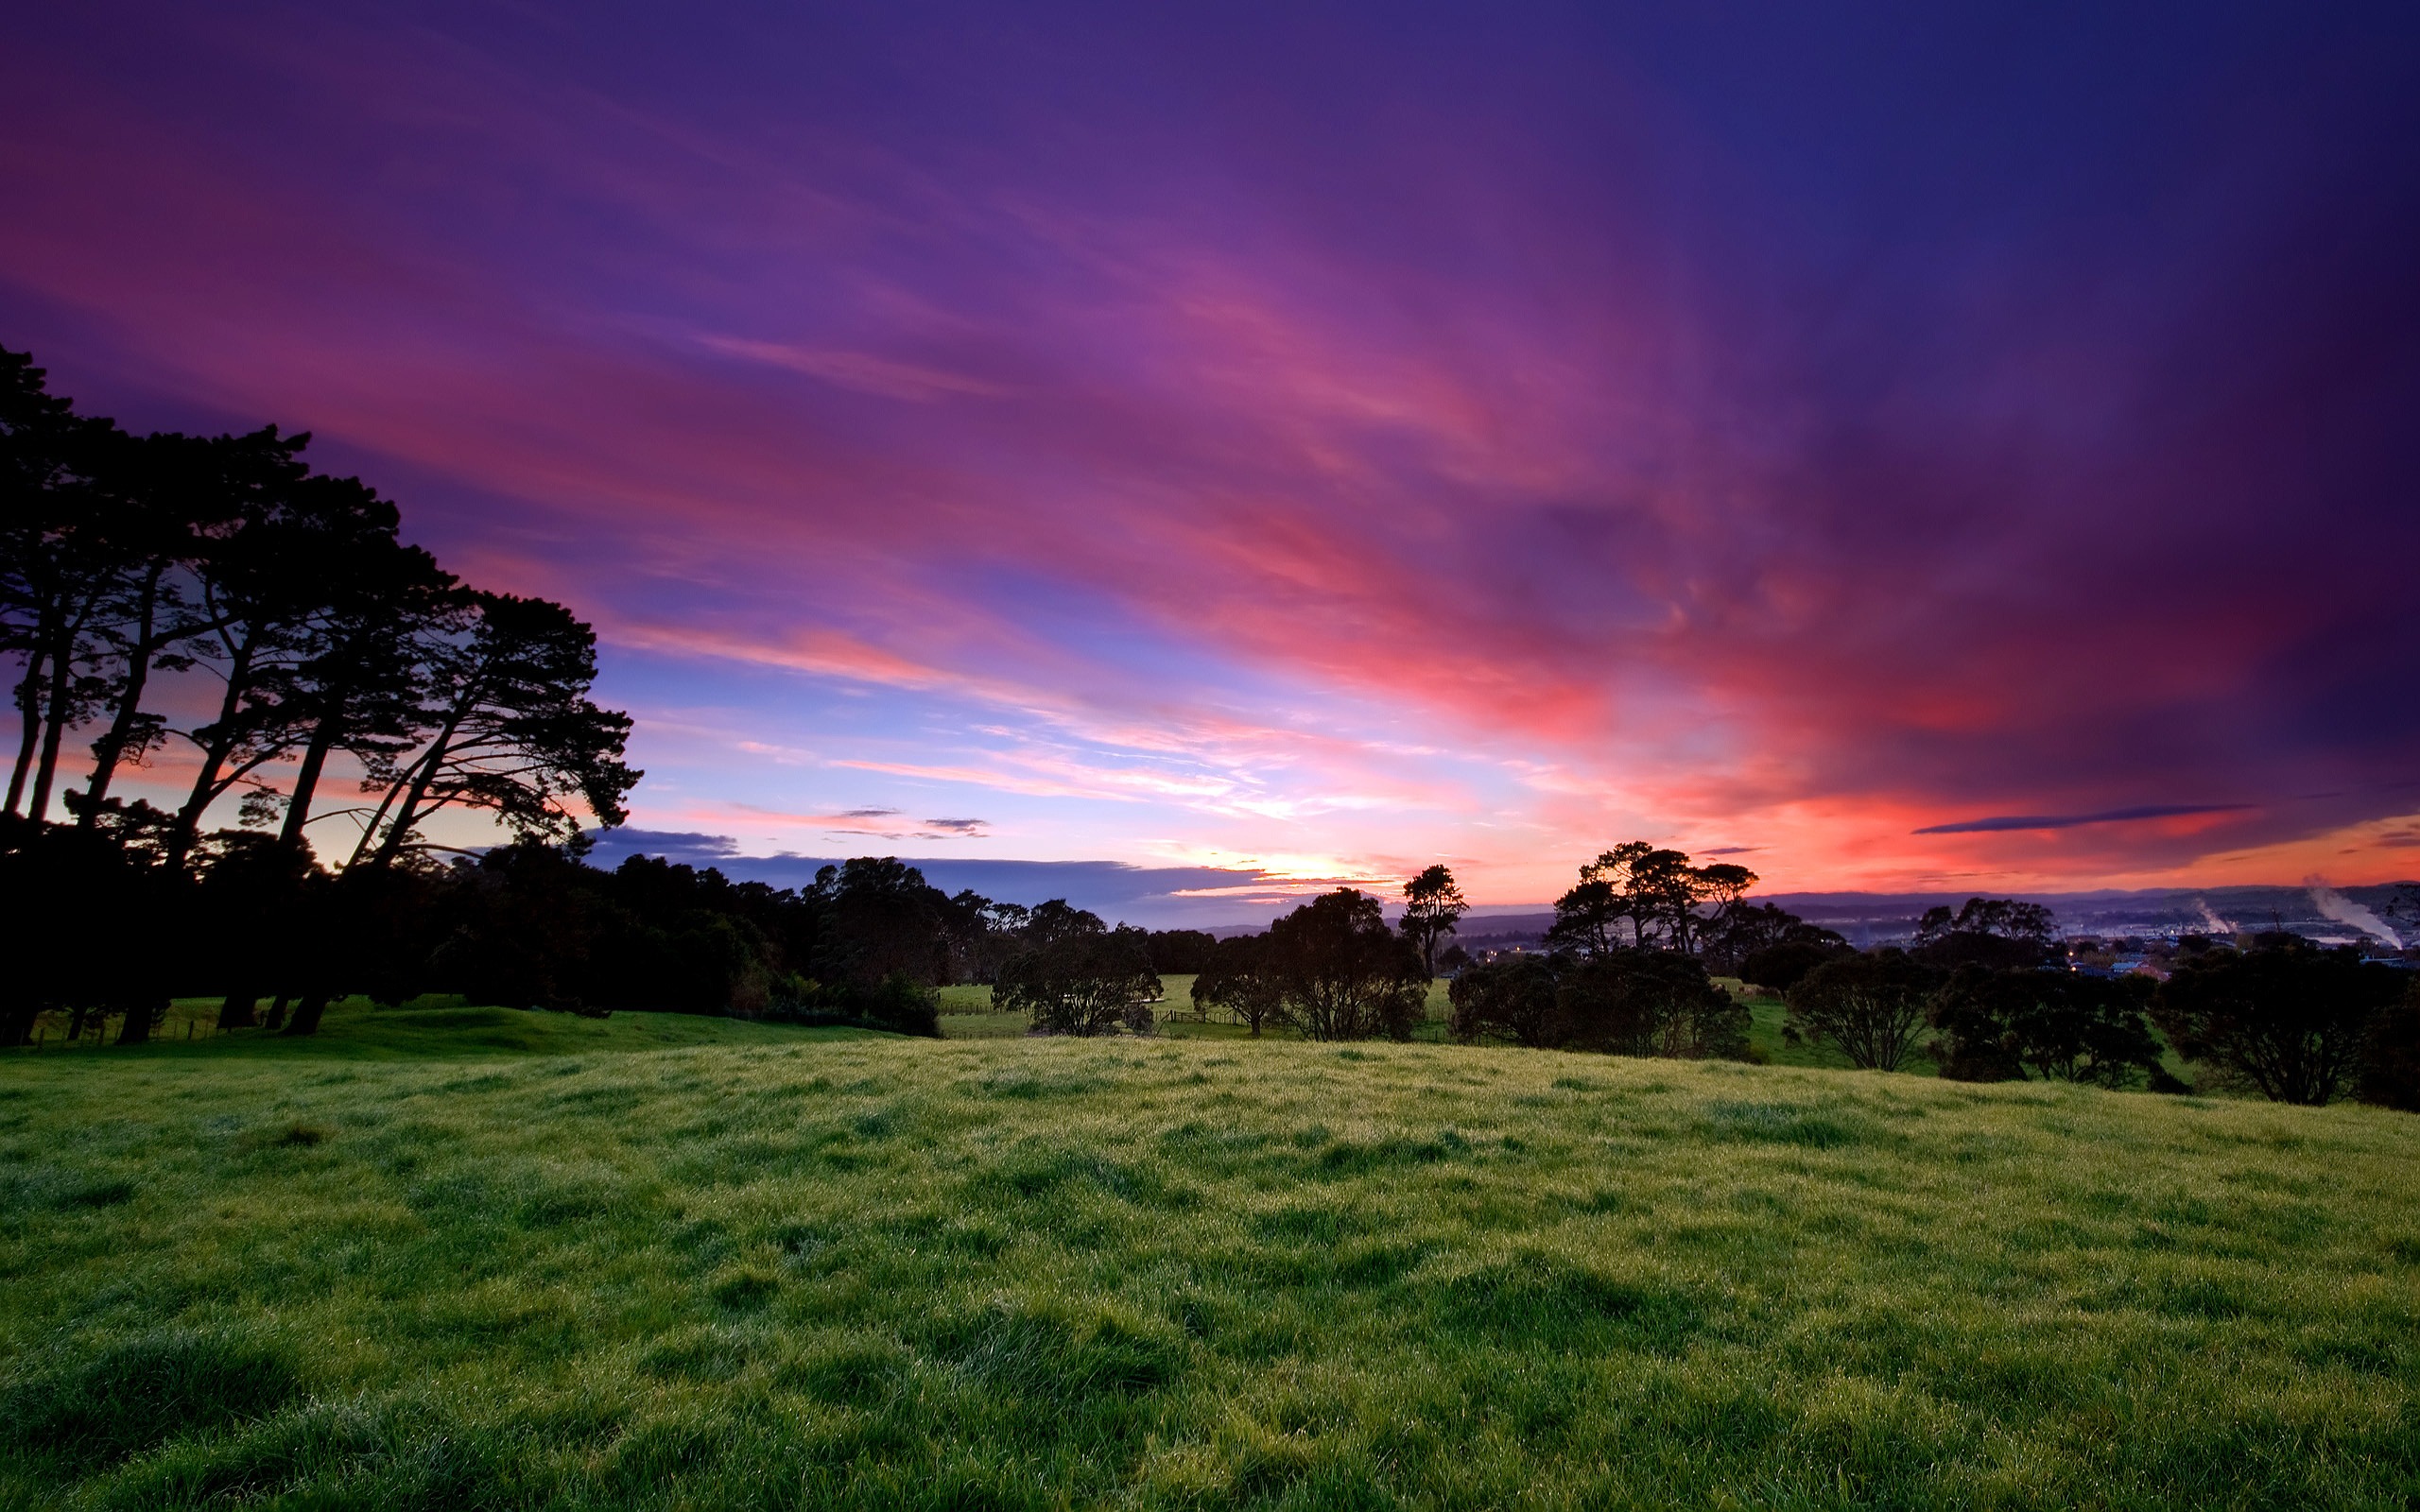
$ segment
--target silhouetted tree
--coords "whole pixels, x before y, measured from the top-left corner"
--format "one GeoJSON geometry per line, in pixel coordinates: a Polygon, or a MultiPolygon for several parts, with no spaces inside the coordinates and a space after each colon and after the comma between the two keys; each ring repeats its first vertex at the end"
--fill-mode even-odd
{"type": "Polygon", "coordinates": [[[1552,961],[1542,955],[1519,955],[1466,967],[1449,986],[1449,1034],[1467,1043],[1490,1037],[1502,1037],[1530,1048],[1547,1048],[1558,1042],[1558,980],[1552,961]]]}
{"type": "Polygon", "coordinates": [[[1354,889],[1342,887],[1303,905],[1271,924],[1267,944],[1269,969],[1280,984],[1286,1016],[1308,1039],[1326,1040],[1386,1037],[1407,1040],[1424,1013],[1428,976],[1415,950],[1387,927],[1378,899],[1354,889]]]}
{"type": "Polygon", "coordinates": [[[1218,940],[1194,983],[1191,995],[1198,1007],[1226,1013],[1232,1022],[1247,1025],[1252,1036],[1258,1039],[1268,1025],[1284,1022],[1285,985],[1273,966],[1267,935],[1231,936],[1218,940]]]}
{"type": "Polygon", "coordinates": [[[2420,977],[2414,977],[2400,1001],[2379,1011],[2373,1022],[2365,1043],[2356,1093],[2362,1102],[2420,1113],[2420,977]]]}
{"type": "Polygon", "coordinates": [[[1752,953],[1739,963],[1738,973],[1744,980],[1783,997],[1810,971],[1824,962],[1855,954],[1838,936],[1827,930],[1817,933],[1831,936],[1828,942],[1802,938],[1787,939],[1752,953]]]}
{"type": "Polygon", "coordinates": [[[1152,1025],[1149,1004],[1160,996],[1159,977],[1151,969],[1146,932],[1128,925],[1111,931],[1098,917],[1056,900],[1033,910],[1039,929],[1029,927],[1028,943],[1003,966],[993,1000],[1002,1011],[1026,1012],[1038,1032],[1081,1036],[1108,1033],[1121,1025],[1133,1032],[1148,1032],[1152,1025]]]}
{"type": "Polygon", "coordinates": [[[1936,905],[1922,915],[1911,954],[1945,971],[1968,965],[1998,970],[2021,970],[2041,966],[2052,951],[2058,933],[2054,915],[2043,905],[2014,901],[1970,898],[1955,913],[1945,905],[1936,905]]]}
{"type": "Polygon", "coordinates": [[[432,816],[453,805],[490,812],[516,837],[575,842],[580,835],[580,808],[607,828],[624,820],[623,799],[642,775],[620,761],[630,728],[629,716],[601,709],[586,696],[596,676],[594,631],[556,603],[491,593],[472,593],[467,598],[469,624],[427,659],[424,742],[405,755],[374,761],[371,780],[387,790],[366,827],[354,859],[383,866],[419,841],[419,828],[432,816]]]}
{"type": "Polygon", "coordinates": [[[2178,968],[2155,991],[2152,1018],[2180,1054],[2248,1082],[2273,1100],[2315,1107],[2341,1095],[2359,1070],[2374,1023],[2405,991],[2406,981],[2391,967],[2362,962],[2353,947],[2324,949],[2284,935],[2248,951],[2209,953],[2178,968]]]}
{"type": "Polygon", "coordinates": [[[1217,945],[1217,938],[1206,931],[1177,929],[1150,932],[1149,942],[1154,971],[1166,974],[1195,974],[1204,970],[1217,945]]]}
{"type": "Polygon", "coordinates": [[[1859,1069],[1899,1070],[1925,1026],[1927,1001],[1938,977],[1927,966],[1895,948],[1827,961],[1812,970],[1789,991],[1785,1034],[1790,1040],[1830,1041],[1859,1069]]]}
{"type": "Polygon", "coordinates": [[[2150,1075],[2161,1063],[2161,1047],[2145,1016],[2152,984],[2144,977],[2109,978],[2042,970],[1998,971],[1970,965],[1960,968],[1935,994],[1927,1007],[1927,1022],[1940,1033],[1928,1047],[1946,1079],[1990,1081],[2037,1077],[2119,1088],[2150,1075]]]}
{"type": "Polygon", "coordinates": [[[1436,956],[1441,939],[1455,933],[1460,919],[1469,909],[1450,870],[1441,862],[1426,868],[1405,885],[1406,909],[1400,920],[1401,933],[1418,948],[1425,971],[1433,978],[1436,973],[1436,956]]]}
{"type": "Polygon", "coordinates": [[[1749,1012],[1709,979],[1701,963],[1678,952],[1630,950],[1577,961],[1562,974],[1557,996],[1553,1041],[1566,1047],[1641,1057],[1744,1058],[1748,1052],[1749,1012]]]}

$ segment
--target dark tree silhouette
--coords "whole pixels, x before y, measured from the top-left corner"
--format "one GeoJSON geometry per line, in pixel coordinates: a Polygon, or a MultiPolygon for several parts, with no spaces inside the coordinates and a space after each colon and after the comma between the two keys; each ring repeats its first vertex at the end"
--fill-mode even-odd
{"type": "Polygon", "coordinates": [[[2274,1101],[2313,1106],[2325,1104],[2341,1094],[2358,1072],[2374,1023],[2406,990],[2406,981],[2393,968],[2363,962],[2354,948],[2322,949],[2290,936],[2277,936],[2247,951],[2212,951],[2180,967],[2156,990],[2152,1012],[2152,1020],[2181,1054],[2251,1084],[2274,1101]]]}
{"type": "Polygon", "coordinates": [[[1267,944],[1269,969],[1279,983],[1287,1017],[1308,1039],[1327,1040],[1386,1037],[1407,1040],[1423,1014],[1429,978],[1413,948],[1387,927],[1378,899],[1351,888],[1340,888],[1312,901],[1272,923],[1267,944]]]}
{"type": "Polygon", "coordinates": [[[2120,1088],[2149,1077],[2160,1065],[2162,1049],[2145,1016],[2153,983],[2144,977],[2104,978],[2056,971],[1996,971],[1972,965],[1960,968],[1935,994],[1927,1007],[1927,1021],[1940,1034],[1928,1047],[1945,1078],[1973,1081],[2011,1080],[2028,1076],[2120,1088]]]}
{"type": "Polygon", "coordinates": [[[383,867],[409,850],[426,849],[421,826],[449,806],[487,811],[517,837],[561,842],[578,840],[582,808],[604,827],[623,822],[623,799],[641,776],[620,761],[630,728],[629,716],[601,709],[586,696],[596,676],[594,631],[561,606],[537,599],[475,592],[464,600],[466,621],[433,647],[426,662],[421,721],[426,737],[406,752],[374,757],[369,785],[386,790],[365,826],[354,861],[383,867]]]}
{"type": "Polygon", "coordinates": [[[1905,1062],[1925,1025],[1926,1005],[1937,978],[1933,970],[1896,948],[1885,950],[1831,960],[1812,970],[1789,991],[1785,1035],[1793,1041],[1827,1041],[1837,1046],[1857,1068],[1897,1071],[1905,1062]]]}
{"type": "Polygon", "coordinates": [[[1258,1039],[1268,1026],[1285,1022],[1285,985],[1274,969],[1268,935],[1236,936],[1217,941],[1194,982],[1192,995],[1198,1010],[1224,1012],[1232,1022],[1248,1026],[1251,1035],[1258,1039]]]}
{"type": "Polygon", "coordinates": [[[2058,933],[2054,915],[2043,905],[2014,901],[1971,897],[1956,912],[1942,904],[1928,909],[1920,919],[1912,954],[1944,971],[1970,965],[2001,970],[2019,970],[2041,966],[2051,952],[2058,933]]]}
{"type": "Polygon", "coordinates": [[[1146,932],[1128,925],[1111,931],[1098,916],[1056,901],[1036,907],[1028,943],[1002,967],[993,1000],[1002,1011],[1028,1012],[1036,1032],[1085,1036],[1108,1033],[1121,1026],[1137,1033],[1149,1032],[1153,1023],[1149,1005],[1160,996],[1160,981],[1151,967],[1146,932]]]}
{"type": "Polygon", "coordinates": [[[1748,1052],[1749,1012],[1709,979],[1701,963],[1679,952],[1630,950],[1581,960],[1562,974],[1557,992],[1554,1042],[1566,1047],[1632,1056],[1691,1058],[1744,1058],[1748,1052]]]}
{"type": "Polygon", "coordinates": [[[1448,989],[1450,1010],[1447,1028],[1454,1038],[1466,1043],[1492,1037],[1504,1038],[1531,1048],[1547,1048],[1559,1042],[1558,979],[1553,962],[1542,955],[1520,955],[1468,967],[1457,975],[1448,989]]]}
{"type": "Polygon", "coordinates": [[[1436,973],[1436,957],[1441,940],[1456,932],[1459,920],[1469,909],[1450,870],[1443,863],[1429,866],[1408,883],[1404,889],[1406,908],[1399,924],[1403,935],[1418,948],[1425,971],[1433,978],[1436,973]]]}

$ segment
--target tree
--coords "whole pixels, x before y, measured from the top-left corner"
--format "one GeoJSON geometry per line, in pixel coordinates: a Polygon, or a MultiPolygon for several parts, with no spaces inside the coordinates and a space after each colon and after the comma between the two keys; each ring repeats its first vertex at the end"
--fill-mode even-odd
{"type": "Polygon", "coordinates": [[[819,920],[810,945],[811,968],[823,979],[869,988],[897,974],[929,987],[946,979],[950,962],[944,917],[950,900],[926,883],[920,870],[893,857],[867,857],[820,868],[806,900],[819,920]]]}
{"type": "Polygon", "coordinates": [[[1563,974],[1557,994],[1555,1042],[1568,1047],[1633,1056],[1689,1058],[1747,1058],[1749,1011],[1710,980],[1700,962],[1679,952],[1630,950],[1582,960],[1563,974]]]}
{"type": "Polygon", "coordinates": [[[32,366],[30,354],[0,350],[0,652],[18,657],[22,668],[13,693],[20,718],[19,747],[9,785],[7,811],[45,820],[64,731],[93,715],[101,688],[90,666],[96,625],[117,582],[125,541],[104,476],[127,440],[110,422],[75,416],[68,401],[46,392],[44,370],[32,366]]]}
{"type": "Polygon", "coordinates": [[[1744,906],[1744,894],[1759,880],[1754,872],[1730,862],[1693,866],[1687,853],[1631,840],[1603,852],[1580,869],[1581,883],[1556,902],[1556,921],[1547,936],[1550,948],[1598,956],[1626,946],[1659,946],[1689,954],[1698,953],[1708,920],[1700,906],[1712,904],[1716,922],[1744,906]]]}
{"type": "Polygon", "coordinates": [[[1816,966],[1854,954],[1838,936],[1827,930],[1814,932],[1830,939],[1790,938],[1765,947],[1747,955],[1739,964],[1738,974],[1746,981],[1783,997],[1816,966]]]}
{"type": "Polygon", "coordinates": [[[320,645],[320,617],[366,556],[395,549],[395,507],[354,480],[318,477],[298,458],[309,437],[280,437],[274,428],[223,442],[220,518],[202,530],[195,564],[201,629],[185,642],[199,665],[220,684],[202,722],[171,732],[190,744],[196,758],[194,781],[169,837],[169,865],[182,869],[212,805],[239,785],[268,796],[258,772],[290,754],[304,733],[290,679],[320,645]]]}
{"type": "Polygon", "coordinates": [[[2178,968],[2156,990],[2151,1017],[2180,1054],[2252,1084],[2272,1100],[2308,1106],[2324,1105],[2341,1094],[2360,1069],[2374,1023],[2406,988],[2394,969],[2362,961],[2355,948],[2323,949],[2285,935],[2248,951],[2208,953],[2178,968]]]}
{"type": "Polygon", "coordinates": [[[1656,850],[1645,841],[1633,841],[1612,848],[1580,868],[1580,882],[1555,902],[1556,919],[1546,938],[1549,948],[1593,955],[1605,954],[1623,945],[1643,943],[1645,927],[1637,914],[1637,900],[1630,885],[1634,868],[1656,850]],[[1630,924],[1630,940],[1622,939],[1619,926],[1626,921],[1630,924]]]}
{"type": "Polygon", "coordinates": [[[1833,950],[1845,950],[1845,941],[1837,932],[1806,923],[1798,917],[1772,903],[1752,904],[1737,899],[1720,908],[1709,920],[1701,937],[1701,954],[1710,972],[1737,975],[1771,986],[1786,988],[1789,983],[1773,984],[1746,974],[1746,962],[1757,954],[1788,944],[1800,944],[1833,950]]]}
{"type": "MultiPolygon", "coordinates": [[[[1160,997],[1160,982],[1150,964],[1147,932],[1125,924],[1112,931],[1096,916],[1058,902],[1047,929],[1035,932],[1029,944],[1004,964],[993,998],[1000,1010],[1028,1012],[1036,1032],[1081,1036],[1108,1034],[1121,1025],[1139,1034],[1152,1027],[1149,1004],[1160,997]]],[[[1054,906],[1046,903],[1034,911],[1038,917],[1054,906]]]]}
{"type": "Polygon", "coordinates": [[[2122,1088],[2151,1074],[2160,1065],[2162,1049],[2145,1016],[2152,982],[2142,977],[2110,978],[2043,970],[1997,971],[1969,965],[1959,969],[1927,1005],[1927,1021],[1940,1034],[1928,1048],[1948,1080],[1991,1081],[2031,1077],[2122,1088]]]}
{"type": "Polygon", "coordinates": [[[2054,915],[2043,905],[2014,901],[1971,897],[1955,912],[1943,904],[1928,909],[1920,919],[1913,954],[1944,971],[1970,965],[2001,970],[2038,968],[2050,954],[2058,933],[2054,915]]]}
{"type": "Polygon", "coordinates": [[[1831,960],[1807,972],[1789,992],[1785,1034],[1791,1041],[1830,1041],[1858,1068],[1896,1071],[1904,1064],[1926,1022],[1925,1010],[1936,975],[1927,966],[1895,948],[1831,960]]]}
{"type": "Polygon", "coordinates": [[[1465,968],[1447,988],[1450,1006],[1448,1028],[1454,1038],[1469,1043],[1495,1035],[1531,1048],[1547,1048],[1559,1042],[1557,973],[1549,958],[1539,955],[1520,955],[1465,968]]]}
{"type": "Polygon", "coordinates": [[[1429,977],[1413,947],[1387,927],[1378,899],[1351,888],[1340,888],[1303,905],[1272,923],[1268,936],[1269,967],[1280,984],[1287,1016],[1309,1039],[1322,1040],[1364,1039],[1383,1035],[1403,1040],[1423,1015],[1429,977]]]}
{"type": "Polygon", "coordinates": [[[1149,946],[1154,970],[1163,974],[1195,974],[1203,970],[1217,943],[1216,937],[1204,931],[1178,929],[1149,932],[1149,946]]]}
{"type": "Polygon", "coordinates": [[[587,697],[596,675],[595,632],[562,607],[544,600],[475,592],[464,598],[466,623],[430,650],[420,724],[430,732],[413,751],[374,761],[369,783],[386,789],[354,850],[354,864],[388,865],[407,849],[422,847],[421,827],[440,811],[456,806],[490,812],[515,836],[559,842],[578,839],[582,810],[602,827],[623,822],[622,799],[642,775],[620,761],[631,725],[628,715],[601,709],[587,697]]]}
{"type": "Polygon", "coordinates": [[[2365,1046],[2356,1091],[2362,1102],[2420,1113],[2420,977],[2415,977],[2399,1002],[2378,1013],[2372,1023],[2365,1046]]]}
{"type": "Polygon", "coordinates": [[[1426,868],[1405,885],[1406,909],[1399,925],[1403,935],[1418,948],[1425,970],[1432,979],[1436,973],[1436,955],[1440,940],[1456,932],[1459,919],[1469,910],[1449,869],[1441,863],[1426,868]]]}
{"type": "Polygon", "coordinates": [[[1198,1009],[1225,1012],[1232,1022],[1247,1025],[1252,1036],[1258,1039],[1267,1025],[1285,1022],[1285,985],[1273,968],[1267,935],[1231,936],[1216,941],[1194,982],[1191,995],[1198,1009]]]}

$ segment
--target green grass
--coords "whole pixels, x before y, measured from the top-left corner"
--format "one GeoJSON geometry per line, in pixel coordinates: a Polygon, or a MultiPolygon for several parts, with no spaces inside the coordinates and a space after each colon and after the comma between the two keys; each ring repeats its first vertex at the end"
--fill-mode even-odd
{"type": "Polygon", "coordinates": [[[0,1506],[1216,1507],[2409,1505],[2420,1490],[2420,1121],[2407,1115],[1777,1067],[1672,1063],[1454,1046],[1173,1040],[923,1041],[628,1014],[601,1022],[488,1010],[344,1010],[320,1038],[11,1056],[0,1077],[0,1506]]]}

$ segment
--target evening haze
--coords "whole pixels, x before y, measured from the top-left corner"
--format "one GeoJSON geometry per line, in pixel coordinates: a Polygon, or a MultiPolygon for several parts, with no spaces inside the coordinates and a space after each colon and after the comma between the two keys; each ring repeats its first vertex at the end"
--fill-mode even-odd
{"type": "MultiPolygon", "coordinates": [[[[868,854],[1074,864],[1239,920],[1295,885],[1392,882],[1443,859],[1478,903],[1542,903],[1605,845],[1634,836],[1752,867],[1767,890],[2018,891],[2397,879],[2420,872],[2414,435],[2420,435],[2420,22],[2410,8],[1681,7],[1654,18],[1574,7],[624,8],[51,6],[12,17],[0,65],[0,344],[35,352],[55,391],[136,430],[307,429],[318,467],[359,474],[401,504],[405,534],[482,585],[562,600],[599,633],[598,701],[633,715],[631,849],[691,859],[868,854]]],[[[158,799],[182,789],[172,752],[122,786],[158,799]]]]}

